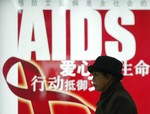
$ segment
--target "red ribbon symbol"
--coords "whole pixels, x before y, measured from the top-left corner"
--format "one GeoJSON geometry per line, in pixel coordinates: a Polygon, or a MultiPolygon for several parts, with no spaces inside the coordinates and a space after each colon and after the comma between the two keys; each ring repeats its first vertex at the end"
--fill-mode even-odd
{"type": "MultiPolygon", "coordinates": [[[[10,57],[5,63],[3,67],[3,71],[4,77],[11,91],[17,96],[31,101],[34,113],[35,114],[51,114],[51,111],[49,107],[48,101],[53,101],[51,100],[58,101],[67,101],[79,103],[84,105],[86,105],[74,97],[66,94],[64,93],[57,92],[53,91],[46,91],[46,89],[43,90],[45,91],[37,91],[33,92],[31,84],[31,80],[35,75],[38,76],[42,76],[37,67],[32,64],[31,63],[21,59],[14,57],[10,57]],[[12,67],[12,66],[17,63],[20,62],[24,71],[27,84],[28,89],[20,88],[17,87],[11,84],[7,81],[7,75],[9,71],[12,67]],[[42,106],[44,106],[44,111],[42,107],[42,106]]],[[[90,107],[89,109],[91,110],[90,107]]]]}

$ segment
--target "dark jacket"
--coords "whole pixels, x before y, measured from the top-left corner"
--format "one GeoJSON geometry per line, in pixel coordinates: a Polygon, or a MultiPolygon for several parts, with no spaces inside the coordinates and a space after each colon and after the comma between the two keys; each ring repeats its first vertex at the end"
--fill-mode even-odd
{"type": "Polygon", "coordinates": [[[119,82],[113,83],[107,90],[107,91],[101,94],[99,102],[97,104],[96,114],[137,114],[137,110],[133,100],[129,94],[124,88],[120,81],[119,82]]]}

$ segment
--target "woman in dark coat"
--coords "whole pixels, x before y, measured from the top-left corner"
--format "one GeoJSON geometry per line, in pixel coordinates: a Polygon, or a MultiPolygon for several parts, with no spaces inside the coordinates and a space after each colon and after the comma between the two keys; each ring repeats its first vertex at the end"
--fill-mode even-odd
{"type": "Polygon", "coordinates": [[[107,56],[99,56],[96,60],[94,64],[88,67],[89,73],[90,71],[93,75],[93,85],[97,91],[101,91],[102,93],[100,97],[100,99],[97,104],[96,112],[94,113],[99,114],[137,114],[137,111],[136,106],[132,98],[128,92],[125,89],[122,84],[120,80],[123,78],[122,71],[122,63],[118,60],[115,58],[107,56]]]}

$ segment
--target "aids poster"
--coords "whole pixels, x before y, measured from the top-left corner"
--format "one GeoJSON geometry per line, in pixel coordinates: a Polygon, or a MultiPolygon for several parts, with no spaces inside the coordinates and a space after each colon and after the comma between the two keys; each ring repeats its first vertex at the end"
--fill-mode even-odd
{"type": "Polygon", "coordinates": [[[150,0],[68,0],[0,0],[0,114],[77,114],[94,114],[95,112],[97,102],[101,93],[96,91],[95,90],[92,84],[92,75],[88,72],[87,67],[92,64],[97,57],[103,55],[107,55],[115,57],[120,60],[123,64],[122,72],[124,76],[122,82],[124,86],[132,96],[137,106],[138,114],[150,114],[150,30],[150,0]]]}

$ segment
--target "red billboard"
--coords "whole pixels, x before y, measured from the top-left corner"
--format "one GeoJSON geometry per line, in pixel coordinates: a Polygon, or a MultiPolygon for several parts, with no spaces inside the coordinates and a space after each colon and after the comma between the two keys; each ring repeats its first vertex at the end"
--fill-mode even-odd
{"type": "Polygon", "coordinates": [[[124,76],[122,82],[124,86],[129,92],[133,98],[137,106],[138,114],[149,114],[150,110],[148,107],[150,104],[149,80],[150,82],[150,56],[149,49],[150,41],[149,37],[150,33],[150,2],[147,0],[136,0],[138,1],[128,0],[124,1],[118,0],[112,0],[108,1],[104,0],[71,0],[45,0],[41,1],[35,0],[1,0],[0,3],[0,36],[1,38],[0,45],[0,98],[1,102],[0,113],[5,114],[67,114],[71,113],[95,114],[96,104],[99,99],[101,92],[96,92],[92,84],[92,74],[88,72],[87,67],[92,64],[97,57],[103,55],[107,55],[112,56],[120,60],[123,64],[122,72],[124,76]]]}

